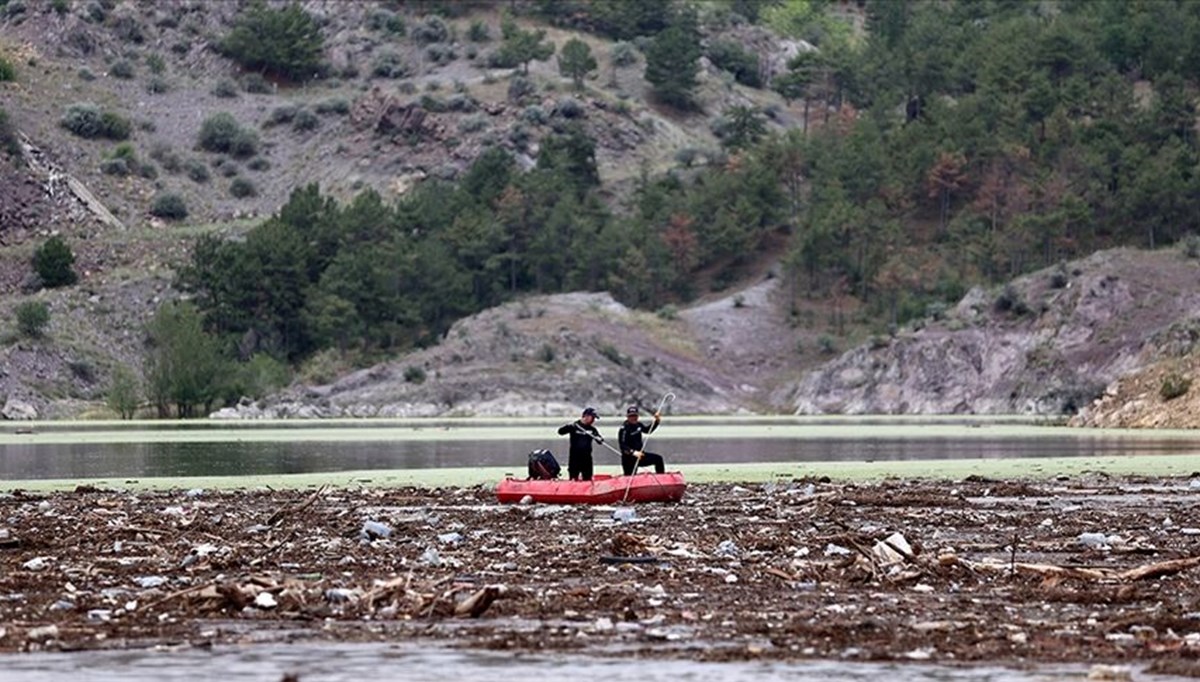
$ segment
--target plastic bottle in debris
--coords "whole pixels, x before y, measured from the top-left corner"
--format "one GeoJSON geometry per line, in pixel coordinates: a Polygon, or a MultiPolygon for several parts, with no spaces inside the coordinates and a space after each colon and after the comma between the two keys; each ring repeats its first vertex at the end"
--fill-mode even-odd
{"type": "Polygon", "coordinates": [[[636,519],[636,513],[634,509],[630,507],[624,507],[613,510],[612,519],[624,523],[628,523],[636,519]]]}

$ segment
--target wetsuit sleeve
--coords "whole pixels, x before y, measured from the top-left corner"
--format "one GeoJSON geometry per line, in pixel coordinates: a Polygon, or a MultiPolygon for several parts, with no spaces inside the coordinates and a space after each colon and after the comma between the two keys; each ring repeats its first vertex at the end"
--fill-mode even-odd
{"type": "Polygon", "coordinates": [[[560,435],[566,435],[572,432],[574,424],[572,423],[568,423],[558,429],[557,433],[560,435]]]}
{"type": "Polygon", "coordinates": [[[624,453],[628,449],[626,445],[626,431],[623,426],[618,429],[618,449],[624,453]]]}

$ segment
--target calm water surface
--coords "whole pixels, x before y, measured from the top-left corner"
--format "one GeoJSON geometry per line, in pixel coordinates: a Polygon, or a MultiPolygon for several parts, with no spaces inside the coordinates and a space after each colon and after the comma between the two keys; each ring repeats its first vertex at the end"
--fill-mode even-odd
{"type": "MultiPolygon", "coordinates": [[[[93,682],[192,682],[205,680],[277,682],[286,672],[299,673],[302,682],[360,682],[366,680],[392,680],[398,682],[517,679],[522,680],[555,679],[637,680],[641,682],[766,682],[770,681],[821,682],[832,681],[877,682],[881,680],[911,682],[1042,682],[1087,679],[1088,668],[1077,666],[1046,666],[1031,670],[1015,670],[989,666],[963,668],[917,664],[883,664],[819,661],[790,664],[766,663],[699,663],[686,661],[519,655],[431,648],[417,649],[374,644],[304,645],[221,646],[211,651],[183,650],[170,652],[124,651],[0,656],[0,677],[7,682],[55,682],[78,679],[93,682]]],[[[1164,681],[1175,678],[1139,675],[1136,679],[1164,681]]]]}
{"type": "MultiPolygon", "coordinates": [[[[556,435],[557,424],[459,422],[451,425],[431,420],[420,426],[382,426],[369,422],[331,426],[307,422],[286,426],[188,424],[175,427],[159,423],[138,428],[81,426],[73,431],[50,424],[23,436],[10,425],[0,446],[0,480],[261,475],[391,469],[425,469],[471,467],[513,467],[514,472],[524,470],[526,452],[548,447],[565,462],[566,438],[556,435]]],[[[794,418],[692,419],[673,421],[651,437],[648,449],[666,455],[669,462],[710,463],[746,463],[921,460],[1026,457],[1084,457],[1150,454],[1192,454],[1200,452],[1200,434],[1176,433],[1168,437],[986,421],[857,420],[801,421],[794,418]]],[[[601,431],[614,442],[617,422],[603,422],[601,431]]],[[[597,463],[615,460],[615,455],[597,447],[597,463]]]]}

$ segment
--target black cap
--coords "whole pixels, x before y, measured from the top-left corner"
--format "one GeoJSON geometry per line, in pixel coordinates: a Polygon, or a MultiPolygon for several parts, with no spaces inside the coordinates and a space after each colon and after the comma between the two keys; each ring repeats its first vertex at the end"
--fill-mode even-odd
{"type": "Polygon", "coordinates": [[[581,416],[591,416],[597,419],[600,418],[596,411],[594,407],[586,407],[583,411],[581,416]]]}
{"type": "Polygon", "coordinates": [[[635,415],[639,414],[639,410],[637,406],[631,406],[627,408],[626,413],[628,415],[635,415]]]}

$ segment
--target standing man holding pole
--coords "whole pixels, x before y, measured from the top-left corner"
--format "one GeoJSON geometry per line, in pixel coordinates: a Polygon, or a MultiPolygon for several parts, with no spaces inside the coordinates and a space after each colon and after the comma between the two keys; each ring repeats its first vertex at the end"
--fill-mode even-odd
{"type": "Polygon", "coordinates": [[[583,411],[580,419],[560,427],[557,432],[560,435],[569,435],[568,473],[571,480],[592,480],[593,472],[592,442],[604,444],[604,440],[593,424],[599,417],[594,407],[586,407],[583,411]]]}
{"type": "Polygon", "coordinates": [[[638,406],[630,406],[626,412],[626,419],[618,433],[618,444],[622,454],[622,466],[624,474],[628,476],[633,474],[639,466],[646,466],[653,465],[656,473],[665,473],[665,462],[662,456],[655,453],[643,452],[644,434],[649,434],[656,430],[661,422],[661,416],[659,412],[655,412],[652,424],[648,426],[640,422],[638,406]]]}

